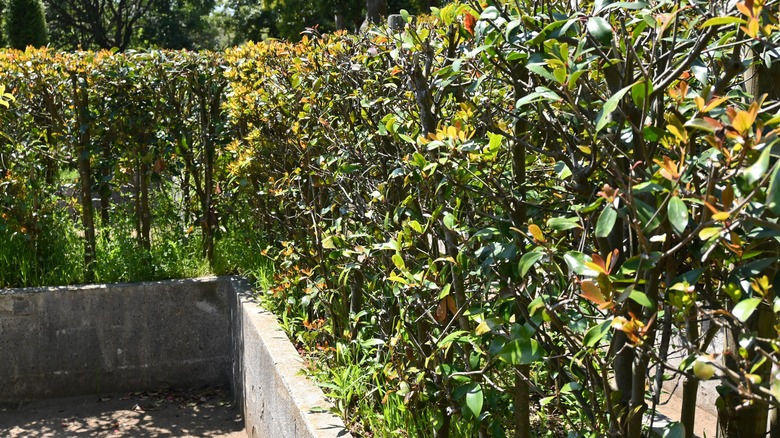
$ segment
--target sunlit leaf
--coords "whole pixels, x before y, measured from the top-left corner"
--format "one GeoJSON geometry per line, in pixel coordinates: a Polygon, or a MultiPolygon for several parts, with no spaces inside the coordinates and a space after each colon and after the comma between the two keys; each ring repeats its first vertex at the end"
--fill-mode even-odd
{"type": "Polygon", "coordinates": [[[580,285],[583,293],[579,295],[595,304],[601,309],[608,308],[612,306],[612,302],[607,299],[601,290],[599,286],[590,280],[583,280],[580,285]]]}
{"type": "Polygon", "coordinates": [[[540,243],[544,243],[546,241],[543,233],[539,227],[535,224],[531,224],[527,227],[529,232],[536,241],[540,243]]]}
{"type": "Polygon", "coordinates": [[[746,24],[747,22],[743,19],[736,17],[731,17],[726,16],[722,17],[718,17],[712,18],[704,22],[701,26],[703,28],[715,26],[719,26],[729,24],[746,24]]]}
{"type": "Polygon", "coordinates": [[[719,234],[722,230],[722,228],[718,227],[709,227],[703,229],[699,231],[698,237],[703,241],[706,241],[719,234]]]}
{"type": "Polygon", "coordinates": [[[748,320],[760,303],[762,299],[758,298],[748,298],[739,302],[734,308],[731,313],[736,318],[743,323],[748,320]]]}
{"type": "Polygon", "coordinates": [[[633,88],[634,84],[628,86],[623,88],[610,97],[604,104],[597,118],[596,125],[596,132],[600,131],[609,123],[611,115],[616,109],[620,101],[628,91],[629,91],[633,88]]]}
{"type": "Polygon", "coordinates": [[[771,147],[765,147],[757,160],[749,167],[743,170],[742,174],[744,175],[748,183],[752,184],[758,181],[765,176],[765,175],[770,163],[771,147]]]}
{"type": "Polygon", "coordinates": [[[482,411],[483,404],[484,398],[482,388],[480,384],[474,383],[471,388],[466,394],[466,406],[471,415],[475,418],[479,417],[482,411]]]}
{"type": "Polygon", "coordinates": [[[540,260],[544,257],[544,253],[540,251],[533,251],[525,254],[521,257],[518,266],[520,272],[520,276],[524,277],[530,269],[532,267],[540,260]]]}
{"type": "Polygon", "coordinates": [[[537,341],[529,338],[517,338],[506,343],[498,354],[498,358],[503,361],[513,365],[527,365],[541,360],[546,353],[539,345],[537,341]]]}
{"type": "Polygon", "coordinates": [[[583,345],[589,347],[593,347],[601,341],[609,332],[611,327],[612,321],[613,320],[609,319],[589,329],[586,333],[583,339],[583,345]]]}

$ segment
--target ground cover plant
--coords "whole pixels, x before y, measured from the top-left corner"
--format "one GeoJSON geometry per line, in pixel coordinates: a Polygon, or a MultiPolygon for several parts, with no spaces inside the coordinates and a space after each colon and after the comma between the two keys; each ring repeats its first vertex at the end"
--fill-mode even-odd
{"type": "MultiPolygon", "coordinates": [[[[725,436],[765,436],[770,407],[780,406],[777,281],[780,185],[777,145],[777,2],[622,2],[520,1],[451,3],[394,29],[378,27],[360,35],[307,33],[299,43],[276,41],[246,44],[220,53],[7,51],[0,61],[0,72],[13,97],[3,111],[2,186],[3,229],[15,246],[7,272],[32,272],[5,284],[45,281],[54,268],[78,281],[102,278],[99,252],[127,246],[160,258],[144,258],[145,267],[169,258],[189,259],[194,245],[214,269],[249,269],[266,280],[264,297],[296,341],[322,364],[313,370],[354,432],[364,436],[539,436],[566,431],[571,436],[645,436],[665,378],[683,379],[683,410],[680,419],[662,432],[667,436],[692,436],[698,382],[719,380],[719,427],[725,436]],[[71,255],[63,269],[49,262],[52,247],[71,255]],[[680,367],[669,362],[672,345],[682,345],[680,367]],[[77,183],[74,194],[63,195],[65,175],[77,183]],[[538,417],[558,425],[557,429],[533,428],[538,417]],[[712,341],[720,332],[726,345],[716,350],[712,341]]],[[[775,417],[771,433],[780,433],[775,417]]]]}

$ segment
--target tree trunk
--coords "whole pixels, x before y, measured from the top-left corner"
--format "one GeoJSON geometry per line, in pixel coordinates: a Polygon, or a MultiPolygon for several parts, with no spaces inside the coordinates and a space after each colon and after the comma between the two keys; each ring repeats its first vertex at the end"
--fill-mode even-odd
{"type": "Polygon", "coordinates": [[[514,413],[515,431],[514,438],[531,438],[530,421],[530,392],[527,380],[530,373],[530,367],[527,365],[516,366],[514,397],[515,409],[514,413]]]}
{"type": "Polygon", "coordinates": [[[380,24],[383,17],[387,15],[387,5],[386,0],[366,0],[366,5],[367,11],[366,20],[373,24],[380,24]]]}
{"type": "Polygon", "coordinates": [[[76,152],[78,164],[82,213],[82,223],[84,227],[85,241],[84,261],[85,281],[90,282],[94,280],[94,263],[96,250],[94,216],[92,202],[92,193],[91,189],[92,177],[89,146],[90,140],[90,134],[88,112],[89,99],[85,85],[80,84],[79,77],[72,73],[71,78],[73,90],[73,100],[76,106],[77,120],[79,127],[77,137],[76,152]]]}
{"type": "MultiPolygon", "coordinates": [[[[693,438],[698,389],[698,379],[690,377],[685,377],[683,384],[682,408],[680,420],[685,428],[685,438],[693,438]]],[[[687,325],[687,336],[689,345],[696,345],[699,337],[699,327],[697,319],[697,310],[693,308],[689,311],[687,325]]],[[[693,351],[689,349],[689,354],[693,351]]]]}
{"type": "Polygon", "coordinates": [[[139,171],[140,187],[140,222],[141,228],[140,230],[139,241],[142,247],[147,250],[151,249],[151,240],[150,236],[151,228],[151,216],[149,200],[149,188],[150,166],[142,159],[139,171]]]}

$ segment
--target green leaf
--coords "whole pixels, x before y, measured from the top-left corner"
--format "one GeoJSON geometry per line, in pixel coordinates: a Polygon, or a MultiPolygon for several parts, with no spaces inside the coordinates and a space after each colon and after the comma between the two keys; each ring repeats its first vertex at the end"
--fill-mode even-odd
{"type": "Polygon", "coordinates": [[[529,269],[537,262],[544,257],[544,253],[540,251],[534,251],[526,253],[522,256],[519,262],[518,266],[520,273],[520,277],[525,277],[529,269]]]}
{"type": "Polygon", "coordinates": [[[627,92],[633,88],[634,84],[632,84],[620,90],[610,97],[604,104],[597,118],[596,125],[596,132],[598,132],[602,129],[609,123],[611,114],[617,107],[620,101],[627,92]]]}
{"type": "Polygon", "coordinates": [[[766,146],[757,160],[749,167],[743,170],[743,174],[749,184],[752,184],[764,177],[765,174],[769,166],[771,151],[772,147],[766,146]]]}
{"type": "Polygon", "coordinates": [[[592,261],[590,257],[580,252],[574,251],[569,251],[564,255],[564,259],[570,271],[578,275],[583,276],[594,277],[598,276],[598,272],[586,266],[586,263],[592,261]]]}
{"type": "Polygon", "coordinates": [[[636,290],[632,290],[629,296],[630,299],[643,306],[652,310],[654,307],[652,300],[644,293],[640,291],[636,290]]]}
{"type": "Polygon", "coordinates": [[[638,108],[644,108],[645,99],[653,92],[653,88],[652,83],[640,81],[633,86],[631,90],[631,96],[633,101],[638,108]]]}
{"type": "MultiPolygon", "coordinates": [[[[537,87],[533,93],[528,94],[517,100],[516,105],[518,108],[528,104],[540,101],[558,101],[562,99],[556,92],[544,87],[537,87]]],[[[548,75],[552,78],[551,74],[543,67],[537,64],[534,64],[535,68],[533,70],[529,64],[529,70],[536,72],[544,77],[548,75]]]]}
{"type": "Polygon", "coordinates": [[[555,165],[555,171],[559,179],[566,179],[572,175],[572,173],[570,169],[564,162],[560,161],[558,161],[555,165]]]}
{"type": "Polygon", "coordinates": [[[443,219],[443,224],[444,224],[446,228],[451,230],[455,228],[457,223],[457,220],[454,215],[450,213],[446,213],[443,219]]]}
{"type": "Polygon", "coordinates": [[[739,302],[734,308],[731,313],[740,321],[744,323],[752,314],[760,303],[762,299],[758,298],[748,298],[739,302]]]}
{"type": "Polygon", "coordinates": [[[395,266],[399,269],[404,270],[405,268],[405,263],[402,257],[398,254],[393,254],[392,259],[393,262],[395,266]]]}
{"type": "Polygon", "coordinates": [[[453,342],[461,342],[469,336],[469,332],[463,330],[459,330],[450,334],[436,344],[440,348],[445,348],[453,342]]]}
{"type": "Polygon", "coordinates": [[[583,228],[579,223],[579,218],[575,217],[559,217],[557,218],[552,218],[547,221],[547,227],[555,231],[563,231],[575,228],[583,228]]]}
{"type": "Polygon", "coordinates": [[[637,10],[642,9],[648,7],[647,3],[643,1],[634,1],[630,2],[624,2],[610,3],[603,6],[598,9],[595,13],[601,13],[609,10],[616,9],[637,10]]]}
{"type": "Polygon", "coordinates": [[[746,20],[736,17],[725,16],[723,17],[718,17],[712,18],[704,22],[701,27],[704,28],[706,27],[717,26],[728,24],[742,24],[742,25],[746,24],[746,20]]]}
{"type": "Polygon", "coordinates": [[[776,164],[774,170],[770,179],[769,187],[767,191],[767,207],[770,211],[776,215],[780,215],[780,165],[776,164]]]}
{"type": "Polygon", "coordinates": [[[494,20],[498,18],[500,14],[498,9],[494,6],[490,6],[486,8],[485,8],[481,14],[480,15],[480,20],[494,20]]]}
{"type": "Polygon", "coordinates": [[[482,388],[480,384],[474,383],[466,394],[466,406],[468,410],[475,418],[479,417],[482,410],[484,398],[482,388]]]}
{"type": "MultiPolygon", "coordinates": [[[[553,82],[557,79],[552,75],[552,73],[545,68],[539,64],[528,64],[526,68],[530,71],[539,75],[540,76],[553,82]]],[[[539,98],[540,94],[536,94],[533,101],[540,100],[544,99],[539,98]]],[[[518,102],[528,103],[526,98],[522,98],[518,102]]],[[[517,106],[520,107],[520,105],[517,106]]]]}
{"type": "Polygon", "coordinates": [[[612,321],[613,320],[609,319],[589,329],[586,333],[583,339],[583,344],[588,347],[593,347],[601,341],[604,337],[610,330],[612,321]]]}
{"type": "Polygon", "coordinates": [[[333,236],[328,236],[322,240],[321,244],[323,249],[335,249],[336,247],[335,242],[334,244],[333,236]]]}
{"type": "Polygon", "coordinates": [[[637,214],[642,225],[645,231],[649,233],[656,229],[660,224],[660,220],[658,216],[655,209],[642,201],[638,199],[634,199],[634,204],[636,207],[637,214]]]}
{"type": "Polygon", "coordinates": [[[506,343],[497,355],[499,359],[513,365],[526,365],[541,360],[546,353],[539,345],[537,341],[529,338],[517,338],[506,343]]]}
{"type": "Polygon", "coordinates": [[[716,132],[716,128],[705,120],[700,118],[695,118],[688,121],[683,125],[686,127],[691,127],[708,133],[712,133],[716,132]]]}
{"type": "Polygon", "coordinates": [[[681,236],[687,226],[689,219],[689,213],[686,205],[678,196],[673,196],[670,200],[668,206],[668,219],[675,233],[679,236],[681,236]]]}
{"type": "Polygon", "coordinates": [[[599,217],[596,225],[595,234],[597,238],[604,238],[608,236],[612,230],[615,224],[617,217],[617,211],[611,206],[608,205],[602,212],[599,217]]]}
{"type": "Polygon", "coordinates": [[[603,45],[609,45],[613,37],[613,31],[612,27],[607,20],[598,16],[594,16],[589,19],[587,25],[587,29],[591,36],[603,45]]]}

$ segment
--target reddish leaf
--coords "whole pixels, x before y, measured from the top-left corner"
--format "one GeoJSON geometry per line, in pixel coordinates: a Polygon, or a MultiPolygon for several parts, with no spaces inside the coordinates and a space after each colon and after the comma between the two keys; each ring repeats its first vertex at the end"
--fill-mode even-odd
{"type": "Polygon", "coordinates": [[[442,299],[438,305],[434,316],[437,322],[442,323],[446,320],[447,314],[447,302],[446,298],[442,299]]]}
{"type": "Polygon", "coordinates": [[[455,315],[457,311],[457,309],[455,301],[452,295],[447,295],[444,299],[445,302],[447,307],[452,314],[455,315]]]}
{"type": "Polygon", "coordinates": [[[598,285],[589,280],[584,280],[580,284],[583,292],[580,296],[598,305],[599,309],[606,309],[612,307],[613,303],[607,300],[598,285]]]}
{"type": "Polygon", "coordinates": [[[466,11],[464,18],[464,26],[467,32],[473,36],[475,27],[476,21],[475,17],[470,13],[466,11]]]}

